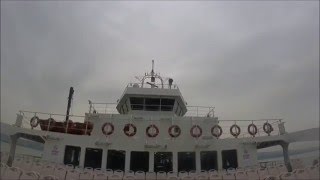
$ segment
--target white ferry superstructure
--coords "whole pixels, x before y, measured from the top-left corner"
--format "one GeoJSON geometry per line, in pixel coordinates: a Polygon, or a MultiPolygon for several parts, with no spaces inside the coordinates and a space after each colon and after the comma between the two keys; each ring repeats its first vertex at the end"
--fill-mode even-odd
{"type": "MultiPolygon", "coordinates": [[[[241,120],[220,120],[215,116],[213,107],[193,106],[188,106],[177,85],[173,85],[173,78],[164,79],[152,69],[151,73],[147,73],[136,83],[130,83],[125,89],[123,94],[116,104],[117,112],[109,113],[110,107],[115,106],[111,103],[96,103],[89,101],[89,112],[82,116],[68,115],[27,111],[20,111],[17,115],[16,123],[12,125],[1,123],[1,132],[11,136],[11,147],[6,164],[11,167],[15,161],[15,148],[17,139],[23,138],[45,144],[42,157],[43,161],[86,169],[110,170],[114,172],[122,172],[122,177],[127,173],[132,172],[157,173],[162,172],[175,174],[179,178],[179,172],[185,172],[189,175],[203,172],[228,170],[232,169],[237,170],[252,167],[258,167],[257,150],[264,148],[279,145],[283,148],[284,166],[289,172],[293,170],[288,153],[288,145],[293,142],[314,140],[319,142],[319,127],[293,133],[286,133],[283,119],[241,120]],[[83,122],[73,122],[72,118],[84,118],[83,122]],[[28,121],[29,126],[24,126],[23,121],[28,121]]],[[[74,89],[70,89],[71,95],[74,89]]]]}

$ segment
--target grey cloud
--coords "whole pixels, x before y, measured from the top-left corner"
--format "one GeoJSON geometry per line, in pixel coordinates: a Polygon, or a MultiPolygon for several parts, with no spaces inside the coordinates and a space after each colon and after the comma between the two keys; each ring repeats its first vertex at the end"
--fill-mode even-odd
{"type": "Polygon", "coordinates": [[[120,96],[127,83],[150,69],[152,59],[156,59],[156,69],[163,75],[172,77],[179,86],[189,105],[216,105],[217,115],[224,119],[244,119],[276,117],[285,118],[289,131],[319,126],[319,89],[319,9],[318,2],[167,2],[18,2],[1,2],[1,121],[13,123],[17,110],[24,109],[63,113],[65,112],[68,87],[75,86],[74,114],[83,114],[87,109],[87,100],[115,102],[120,96]]]}

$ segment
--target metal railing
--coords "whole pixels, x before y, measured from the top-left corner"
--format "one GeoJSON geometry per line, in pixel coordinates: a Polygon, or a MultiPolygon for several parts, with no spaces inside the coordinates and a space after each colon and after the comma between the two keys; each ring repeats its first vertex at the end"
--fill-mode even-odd
{"type": "Polygon", "coordinates": [[[89,100],[89,113],[93,113],[108,114],[119,114],[116,108],[117,104],[118,103],[99,103],[93,102],[89,100]]]}
{"type": "Polygon", "coordinates": [[[69,121],[65,123],[66,117],[66,115],[64,114],[49,113],[30,111],[19,111],[20,115],[22,115],[22,127],[45,131],[49,132],[50,131],[68,133],[69,130],[69,133],[73,131],[79,131],[83,129],[84,128],[78,126],[81,125],[85,124],[84,134],[82,135],[86,135],[88,134],[90,129],[88,127],[89,123],[88,121],[84,122],[85,116],[73,115],[69,115],[69,121]],[[41,128],[41,123],[40,121],[36,127],[32,127],[30,123],[31,119],[36,116],[40,119],[38,120],[47,120],[48,123],[46,123],[42,125],[43,127],[41,128]],[[72,121],[74,124],[70,127],[72,121]],[[53,121],[49,119],[53,119],[55,121],[53,121]]]}
{"type": "Polygon", "coordinates": [[[268,135],[263,129],[264,124],[267,122],[270,124],[271,124],[273,130],[269,133],[270,136],[279,135],[281,134],[281,129],[280,131],[279,126],[282,122],[282,119],[260,119],[256,120],[219,120],[218,123],[221,127],[223,131],[223,132],[220,138],[234,138],[230,131],[231,126],[235,124],[240,127],[240,133],[238,137],[237,138],[253,137],[248,131],[248,127],[250,124],[254,124],[257,128],[257,133],[255,136],[255,137],[264,136],[268,136],[268,135]]]}
{"type": "Polygon", "coordinates": [[[214,107],[210,106],[187,106],[187,113],[184,115],[187,116],[204,117],[214,117],[214,107]]]}
{"type": "MultiPolygon", "coordinates": [[[[284,128],[283,124],[282,119],[270,119],[248,120],[219,120],[216,118],[214,119],[222,129],[222,134],[218,139],[235,138],[255,137],[264,136],[271,136],[280,135],[284,133],[284,128]],[[240,129],[240,134],[236,137],[233,136],[230,131],[230,127],[233,125],[237,125],[240,129]],[[248,131],[248,126],[253,123],[257,128],[257,134],[251,135],[248,131]],[[271,124],[273,130],[269,134],[264,131],[263,127],[265,123],[271,124]],[[283,126],[282,129],[279,127],[283,126]]],[[[65,123],[65,125],[70,124],[64,122],[66,118],[66,115],[62,114],[47,113],[30,111],[20,111],[20,115],[23,115],[22,127],[31,128],[30,122],[31,118],[35,116],[39,117],[39,119],[47,120],[52,117],[55,121],[52,125],[49,120],[47,126],[43,130],[39,125],[31,129],[36,129],[49,132],[54,128],[62,128],[61,124],[65,123]],[[59,126],[56,125],[59,124],[59,126]]],[[[206,128],[207,124],[204,124],[203,119],[195,120],[191,118],[191,125],[198,125],[203,129],[210,129],[203,132],[202,136],[212,136],[211,131],[212,127],[206,128]]],[[[93,129],[88,129],[88,121],[84,121],[85,117],[86,116],[68,115],[73,122],[78,123],[76,122],[86,123],[85,131],[83,135],[88,135],[87,132],[93,129]]],[[[172,117],[172,121],[174,121],[176,117],[172,117]]],[[[132,116],[132,121],[134,121],[134,116],[132,116]]],[[[64,126],[67,130],[69,126],[64,126]]],[[[74,130],[70,126],[69,129],[74,130]]],[[[159,118],[158,122],[162,121],[159,118]]],[[[186,121],[186,123],[190,123],[190,122],[186,121]]],[[[212,126],[215,124],[213,122],[212,126]]]]}
{"type": "MultiPolygon", "coordinates": [[[[117,103],[103,103],[99,102],[97,103],[89,100],[89,113],[111,114],[119,114],[118,110],[116,109],[117,103]]],[[[214,117],[214,107],[210,106],[187,106],[187,112],[184,116],[203,117],[214,117]]],[[[160,105],[140,104],[131,104],[131,108],[132,110],[151,111],[162,111],[164,112],[173,111],[173,105],[164,105],[158,104],[160,105]]]]}
{"type": "Polygon", "coordinates": [[[143,88],[153,88],[168,89],[179,89],[177,85],[176,84],[172,84],[171,86],[168,84],[163,84],[163,86],[162,88],[162,84],[154,84],[142,83],[144,84],[140,83],[128,83],[127,87],[143,88]]]}

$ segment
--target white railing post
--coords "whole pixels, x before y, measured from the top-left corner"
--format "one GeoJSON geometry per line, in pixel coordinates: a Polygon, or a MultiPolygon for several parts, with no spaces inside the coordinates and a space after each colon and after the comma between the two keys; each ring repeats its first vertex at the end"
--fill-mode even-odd
{"type": "Polygon", "coordinates": [[[88,99],[89,103],[89,114],[91,114],[92,108],[92,102],[89,100],[88,99]]]}
{"type": "Polygon", "coordinates": [[[51,121],[51,114],[49,114],[49,120],[47,130],[48,132],[50,127],[51,121]]]}
{"type": "Polygon", "coordinates": [[[67,122],[66,120],[66,127],[65,131],[67,134],[68,130],[68,126],[69,122],[68,124],[69,120],[69,118],[67,122]]]}
{"type": "Polygon", "coordinates": [[[88,121],[86,121],[86,126],[85,133],[83,134],[87,135],[87,133],[88,121]]]}

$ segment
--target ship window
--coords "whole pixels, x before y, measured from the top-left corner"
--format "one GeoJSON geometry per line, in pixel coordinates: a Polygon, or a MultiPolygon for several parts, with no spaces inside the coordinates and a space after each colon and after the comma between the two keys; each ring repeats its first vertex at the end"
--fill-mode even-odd
{"type": "Polygon", "coordinates": [[[129,110],[128,105],[128,100],[126,100],[124,105],[126,108],[128,113],[129,110]]]}
{"type": "Polygon", "coordinates": [[[222,157],[223,169],[233,168],[237,168],[238,167],[237,156],[237,151],[235,150],[223,150],[222,153],[222,157]]]}
{"type": "Polygon", "coordinates": [[[78,166],[79,164],[81,148],[76,146],[66,146],[65,150],[64,159],[64,164],[71,164],[75,166],[78,166]]]}
{"type": "Polygon", "coordinates": [[[179,116],[182,116],[182,112],[183,113],[182,109],[180,109],[179,116]]]}
{"type": "Polygon", "coordinates": [[[145,107],[146,111],[159,111],[160,109],[160,99],[156,98],[146,98],[145,101],[145,107]]]}
{"type": "Polygon", "coordinates": [[[178,114],[179,109],[179,105],[177,105],[175,110],[175,114],[178,114]]]}
{"type": "Polygon", "coordinates": [[[126,113],[128,110],[126,104],[124,104],[123,107],[124,112],[126,113]]]}
{"type": "Polygon", "coordinates": [[[201,161],[201,170],[205,170],[207,171],[211,169],[213,169],[217,170],[218,166],[217,165],[217,152],[215,151],[202,151],[201,153],[200,151],[201,161]]]}
{"type": "Polygon", "coordinates": [[[86,148],[86,152],[85,157],[84,167],[99,168],[101,168],[102,153],[102,149],[88,148],[86,148]]]}
{"type": "Polygon", "coordinates": [[[172,163],[172,152],[158,152],[154,153],[154,172],[163,171],[168,172],[173,170],[172,163]]]}
{"type": "Polygon", "coordinates": [[[109,150],[108,151],[107,160],[107,164],[106,168],[109,169],[116,170],[120,170],[124,171],[125,169],[125,151],[109,150]]]}
{"type": "Polygon", "coordinates": [[[196,170],[195,152],[178,152],[178,169],[179,173],[181,171],[187,171],[196,170]]]}
{"type": "Polygon", "coordinates": [[[130,170],[135,171],[141,171],[148,172],[149,170],[149,152],[144,152],[132,151],[131,153],[130,166],[130,170]]]}
{"type": "Polygon", "coordinates": [[[144,100],[145,99],[141,98],[131,97],[130,99],[131,109],[134,110],[143,110],[144,100]]]}
{"type": "Polygon", "coordinates": [[[182,111],[180,107],[179,106],[179,110],[177,115],[180,116],[180,115],[182,111]]]}
{"type": "Polygon", "coordinates": [[[173,99],[161,99],[161,111],[172,111],[173,109],[174,104],[175,100],[173,99]]]}

